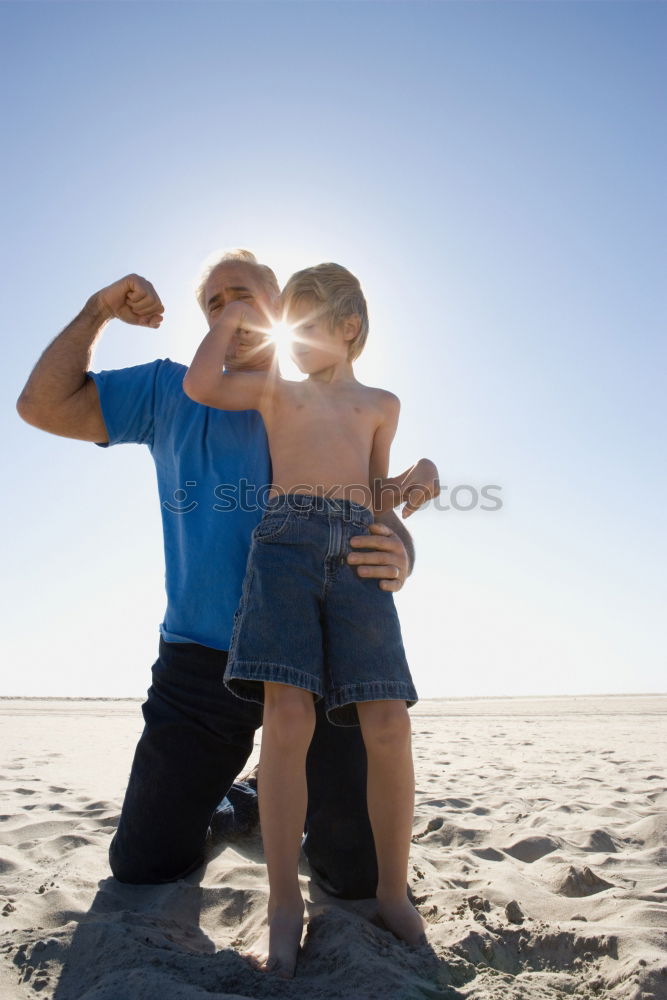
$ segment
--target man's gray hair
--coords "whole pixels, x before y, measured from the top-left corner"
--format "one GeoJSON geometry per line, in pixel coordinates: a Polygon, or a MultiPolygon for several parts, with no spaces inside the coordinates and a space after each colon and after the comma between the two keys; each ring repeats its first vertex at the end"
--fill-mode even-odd
{"type": "Polygon", "coordinates": [[[226,263],[238,263],[246,265],[254,271],[266,290],[276,294],[281,292],[275,275],[271,268],[258,262],[254,253],[249,250],[241,248],[235,248],[224,252],[210,265],[206,267],[200,278],[195,294],[201,309],[205,313],[204,293],[206,284],[212,272],[219,266],[226,263]]]}

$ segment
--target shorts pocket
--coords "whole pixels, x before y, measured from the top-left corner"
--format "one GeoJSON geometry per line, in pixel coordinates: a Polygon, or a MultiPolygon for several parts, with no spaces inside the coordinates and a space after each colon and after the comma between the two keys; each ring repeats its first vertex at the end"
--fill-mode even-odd
{"type": "Polygon", "coordinates": [[[290,510],[282,510],[280,511],[266,515],[255,528],[253,534],[253,539],[259,541],[266,542],[270,542],[275,540],[284,534],[290,523],[293,515],[290,510]]]}

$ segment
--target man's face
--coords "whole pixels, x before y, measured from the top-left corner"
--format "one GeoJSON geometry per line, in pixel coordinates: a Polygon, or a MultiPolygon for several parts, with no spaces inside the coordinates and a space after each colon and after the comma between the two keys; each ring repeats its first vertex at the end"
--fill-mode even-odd
{"type": "MultiPolygon", "coordinates": [[[[221,315],[224,309],[230,302],[244,301],[264,319],[268,328],[274,318],[277,297],[263,283],[253,267],[240,262],[231,261],[218,265],[209,276],[204,289],[204,309],[210,327],[221,315]]],[[[269,337],[255,330],[238,330],[233,334],[225,359],[225,368],[230,371],[238,370],[251,371],[268,370],[274,358],[275,344],[269,337]]]]}

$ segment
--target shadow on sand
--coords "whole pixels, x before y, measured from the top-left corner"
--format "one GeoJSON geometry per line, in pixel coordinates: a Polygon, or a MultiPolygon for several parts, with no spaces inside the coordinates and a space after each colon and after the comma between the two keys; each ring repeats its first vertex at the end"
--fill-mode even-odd
{"type": "MultiPolygon", "coordinates": [[[[374,901],[340,901],[329,896],[311,879],[308,929],[294,980],[283,981],[254,969],[232,945],[250,941],[263,916],[267,895],[265,880],[255,882],[256,888],[235,889],[224,880],[202,887],[206,866],[186,878],[166,885],[136,886],[122,884],[110,877],[101,881],[90,909],[49,941],[42,957],[35,954],[31,961],[56,959],[63,969],[53,995],[54,1000],[199,1000],[278,997],[290,1000],[313,998],[360,1000],[388,996],[408,1000],[461,1000],[462,995],[453,988],[449,968],[429,946],[413,951],[372,922],[374,901]]],[[[264,862],[260,838],[253,835],[233,842],[234,852],[251,865],[264,862]]],[[[207,866],[222,854],[229,845],[219,844],[211,850],[207,866]]],[[[301,874],[310,874],[304,859],[301,874]]]]}

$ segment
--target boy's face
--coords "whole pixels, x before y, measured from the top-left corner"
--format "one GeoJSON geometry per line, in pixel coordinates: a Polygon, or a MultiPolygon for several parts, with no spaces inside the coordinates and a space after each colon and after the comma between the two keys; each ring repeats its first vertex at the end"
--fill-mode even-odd
{"type": "Polygon", "coordinates": [[[342,324],[333,329],[328,318],[322,312],[321,304],[305,298],[291,305],[286,318],[293,331],[292,335],[291,356],[301,371],[310,375],[331,367],[348,358],[348,341],[342,324]]]}

